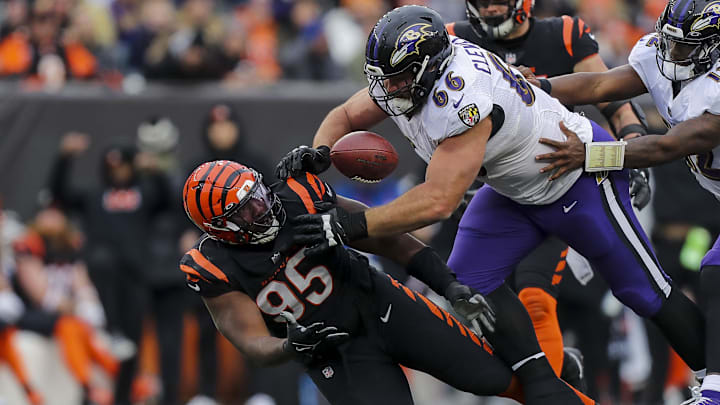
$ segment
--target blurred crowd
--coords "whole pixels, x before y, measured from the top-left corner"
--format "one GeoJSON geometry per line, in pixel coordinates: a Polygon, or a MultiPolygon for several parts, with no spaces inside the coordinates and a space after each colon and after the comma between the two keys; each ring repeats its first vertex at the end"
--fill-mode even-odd
{"type": "MultiPolygon", "coordinates": [[[[266,84],[280,79],[325,81],[336,80],[363,81],[362,60],[367,33],[380,16],[393,7],[406,4],[424,4],[438,10],[448,22],[465,18],[463,0],[7,0],[0,3],[0,78],[20,78],[26,89],[58,89],[68,80],[100,82],[112,88],[136,91],[148,80],[196,81],[201,80],[221,81],[226,85],[235,87],[266,84]]],[[[623,63],[635,41],[643,34],[653,29],[666,0],[539,0],[534,13],[539,16],[580,15],[595,31],[605,63],[611,67],[623,63]]]]}

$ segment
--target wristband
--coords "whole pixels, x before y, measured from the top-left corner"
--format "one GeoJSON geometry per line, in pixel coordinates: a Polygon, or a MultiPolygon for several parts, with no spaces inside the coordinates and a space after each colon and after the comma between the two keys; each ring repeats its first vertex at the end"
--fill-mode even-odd
{"type": "Polygon", "coordinates": [[[549,95],[550,95],[552,90],[552,86],[549,80],[548,79],[540,78],[542,79],[538,79],[540,84],[540,88],[549,95]]]}
{"type": "Polygon", "coordinates": [[[599,142],[590,142],[585,144],[585,172],[591,172],[621,170],[624,168],[624,158],[626,141],[622,141],[599,142]]]}
{"type": "Polygon", "coordinates": [[[643,125],[639,124],[629,124],[619,130],[616,135],[618,139],[622,139],[626,136],[633,133],[638,133],[641,135],[647,135],[647,129],[643,125]]]}
{"type": "Polygon", "coordinates": [[[349,214],[347,218],[348,220],[347,226],[348,228],[345,233],[349,241],[352,241],[360,239],[364,239],[368,237],[367,220],[365,215],[365,211],[361,211],[355,212],[349,214]]]}

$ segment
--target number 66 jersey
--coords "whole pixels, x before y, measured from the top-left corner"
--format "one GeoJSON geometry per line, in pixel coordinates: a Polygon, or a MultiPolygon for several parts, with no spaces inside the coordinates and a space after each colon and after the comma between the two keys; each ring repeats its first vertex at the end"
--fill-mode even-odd
{"type": "MultiPolygon", "coordinates": [[[[240,291],[255,301],[271,334],[277,337],[285,337],[287,327],[278,315],[282,311],[291,312],[300,323],[308,325],[317,321],[324,321],[347,331],[354,331],[359,323],[356,301],[360,290],[369,286],[371,269],[363,256],[341,248],[319,256],[305,257],[304,248],[294,246],[284,251],[277,250],[292,238],[292,226],[283,226],[274,243],[259,245],[231,245],[212,239],[207,235],[203,235],[190,251],[183,256],[180,262],[180,269],[185,273],[187,285],[203,297],[214,297],[233,291],[240,291]]],[[[336,200],[334,192],[327,183],[309,173],[270,185],[271,190],[279,197],[288,218],[315,212],[314,202],[336,200]]]]}
{"type": "Polygon", "coordinates": [[[551,148],[537,142],[540,137],[564,141],[565,136],[558,127],[561,120],[585,142],[592,141],[591,124],[587,119],[566,109],[560,102],[528,83],[518,71],[509,66],[496,55],[474,44],[450,35],[454,57],[433,87],[426,103],[408,119],[404,116],[391,117],[422,159],[429,162],[437,146],[445,139],[462,134],[485,118],[491,116],[493,123],[493,134],[487,144],[479,179],[489,185],[499,193],[521,204],[550,204],[562,196],[578,179],[582,171],[578,169],[552,182],[547,181],[550,173],[540,174],[540,169],[547,163],[535,161],[535,155],[551,152],[551,148]]]}

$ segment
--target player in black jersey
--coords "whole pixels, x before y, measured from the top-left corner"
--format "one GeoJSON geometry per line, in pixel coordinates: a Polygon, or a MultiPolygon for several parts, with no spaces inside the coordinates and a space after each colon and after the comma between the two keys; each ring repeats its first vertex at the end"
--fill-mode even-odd
{"type": "MultiPolygon", "coordinates": [[[[296,359],[304,361],[309,376],[332,404],[413,404],[409,388],[399,364],[426,372],[459,389],[481,395],[504,395],[522,399],[509,367],[492,355],[483,340],[451,315],[421,295],[371,267],[365,257],[342,246],[342,231],[327,224],[327,243],[335,246],[330,249],[292,245],[293,227],[285,226],[286,218],[330,210],[337,206],[354,211],[365,209],[360,203],[337,196],[329,185],[314,175],[304,172],[267,188],[258,172],[234,162],[215,161],[202,164],[188,178],[183,191],[184,206],[189,217],[205,233],[181,261],[180,268],[186,275],[188,286],[201,295],[219,331],[252,361],[266,365],[296,359]],[[263,336],[249,336],[243,329],[242,303],[249,298],[254,301],[270,334],[263,336]]],[[[397,237],[369,239],[352,244],[357,248],[386,256],[406,266],[409,272],[449,299],[458,312],[492,330],[495,316],[484,299],[456,280],[454,275],[434,251],[408,234],[397,237]]],[[[566,404],[545,393],[544,387],[524,387],[527,404],[566,404]]]]}
{"type": "MultiPolygon", "coordinates": [[[[606,71],[607,67],[598,54],[598,45],[589,27],[581,18],[565,16],[540,19],[531,16],[534,0],[466,0],[467,20],[446,24],[449,33],[479,45],[501,56],[506,62],[529,69],[538,79],[582,71],[606,71]]],[[[576,366],[576,358],[570,362],[563,360],[563,342],[556,311],[559,286],[567,267],[566,257],[568,253],[568,245],[556,238],[549,238],[518,265],[515,275],[515,288],[532,319],[539,342],[545,352],[555,352],[553,368],[558,374],[562,367],[576,366]]],[[[609,103],[601,103],[596,106],[604,115],[617,138],[630,138],[647,133],[645,120],[641,108],[628,101],[609,103]]],[[[641,209],[650,201],[650,193],[647,170],[637,170],[632,173],[631,193],[635,206],[641,209]]]]}

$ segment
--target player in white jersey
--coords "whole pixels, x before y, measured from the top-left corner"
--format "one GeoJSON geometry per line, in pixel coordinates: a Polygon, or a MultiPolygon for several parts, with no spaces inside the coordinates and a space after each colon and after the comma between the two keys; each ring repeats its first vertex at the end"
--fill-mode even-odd
{"type": "MultiPolygon", "coordinates": [[[[647,167],[686,157],[689,166],[701,186],[720,198],[720,65],[718,58],[720,39],[720,0],[673,0],[668,3],[656,26],[656,33],[644,36],[633,48],[628,64],[603,73],[582,73],[554,78],[549,81],[552,95],[567,103],[584,104],[628,98],[648,92],[670,129],[665,135],[649,135],[628,141],[624,151],[624,167],[647,167]]],[[[694,369],[700,379],[706,373],[699,394],[687,403],[720,405],[720,346],[716,345],[720,338],[720,238],[702,260],[700,282],[706,321],[702,328],[685,330],[687,334],[704,336],[706,344],[706,370],[694,369]]],[[[541,155],[538,159],[554,161],[542,171],[554,171],[552,178],[559,178],[566,172],[573,173],[585,162],[586,144],[567,130],[568,141],[560,143],[550,140],[541,142],[558,148],[557,152],[541,155]]]]}
{"type": "Polygon", "coordinates": [[[527,81],[498,57],[476,45],[448,35],[438,14],[422,6],[405,6],[389,12],[375,25],[367,43],[365,67],[370,85],[327,114],[314,138],[315,149],[299,150],[289,155],[280,166],[287,168],[287,162],[307,162],[304,168],[323,169],[316,165],[335,142],[350,131],[371,127],[390,115],[428,165],[425,181],[390,203],[357,214],[338,211],[296,218],[298,236],[303,243],[317,242],[321,246],[371,236],[392,234],[415,229],[449,217],[477,175],[488,184],[476,193],[463,216],[448,264],[464,283],[488,295],[498,310],[496,332],[486,334],[499,356],[512,366],[526,390],[543,390],[552,396],[546,403],[578,403],[576,398],[564,394],[536,339],[529,316],[505,281],[520,261],[550,234],[559,237],[588,259],[605,278],[616,296],[640,315],[650,318],[661,328],[681,356],[691,365],[702,363],[703,355],[695,342],[687,342],[686,335],[672,332],[685,327],[668,314],[679,314],[694,325],[703,321],[701,312],[681,292],[675,290],[657,262],[647,238],[634,215],[628,191],[628,171],[621,171],[598,177],[585,175],[580,168],[551,183],[534,158],[548,146],[537,143],[540,137],[552,137],[561,142],[566,138],[556,127],[562,120],[586,141],[612,141],[612,136],[592,121],[570,111],[527,81]]]}

